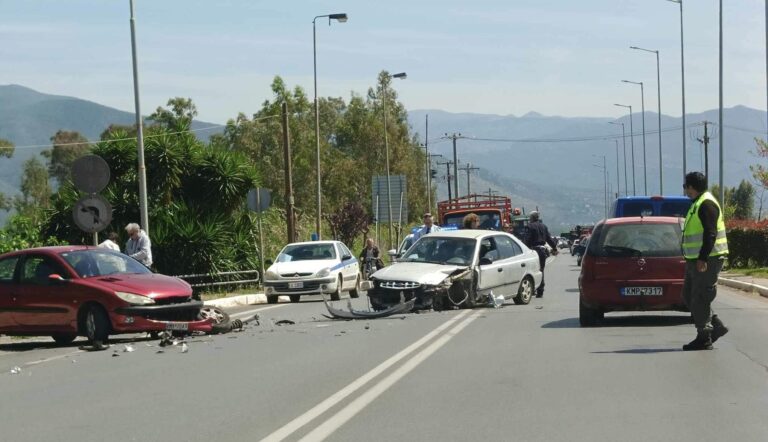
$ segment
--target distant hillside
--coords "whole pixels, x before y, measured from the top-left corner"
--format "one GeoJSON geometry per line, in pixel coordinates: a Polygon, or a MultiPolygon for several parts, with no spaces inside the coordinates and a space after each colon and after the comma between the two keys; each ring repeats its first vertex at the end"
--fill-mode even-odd
{"type": "MultiPolygon", "coordinates": [[[[76,98],[46,94],[18,85],[0,85],[0,138],[8,139],[17,146],[41,146],[17,148],[13,158],[0,158],[0,192],[12,195],[17,193],[20,186],[22,163],[32,156],[39,155],[41,151],[50,147],[50,138],[59,130],[78,131],[91,141],[96,141],[104,130],[111,124],[132,125],[135,121],[134,114],[76,98]]],[[[196,121],[191,126],[196,129],[213,125],[214,124],[196,121]]],[[[206,138],[216,132],[206,131],[199,136],[206,138]]],[[[151,113],[158,104],[150,104],[146,109],[151,113]]],[[[0,222],[4,221],[0,212],[0,222]]]]}
{"type": "MultiPolygon", "coordinates": [[[[610,118],[572,118],[545,116],[532,112],[521,117],[480,114],[450,113],[438,110],[414,110],[409,113],[409,123],[423,141],[425,132],[425,115],[429,115],[430,152],[452,159],[452,142],[440,138],[446,134],[459,133],[468,138],[457,140],[457,150],[460,163],[469,162],[482,169],[471,176],[473,191],[491,187],[511,195],[516,206],[525,207],[528,212],[537,205],[552,223],[565,226],[578,222],[589,222],[602,217],[604,212],[602,156],[606,155],[606,163],[614,192],[625,192],[623,145],[618,139],[620,188],[616,184],[616,141],[602,137],[621,135],[621,126],[609,125],[610,118]]],[[[729,186],[737,185],[742,179],[751,179],[749,165],[757,163],[757,158],[753,154],[756,136],[765,138],[766,112],[739,106],[724,110],[725,138],[725,183],[729,186]]],[[[682,119],[662,115],[662,134],[664,185],[664,194],[681,194],[682,173],[682,119]]],[[[702,146],[693,137],[703,137],[703,127],[696,126],[705,120],[717,122],[717,110],[687,115],[687,158],[689,170],[703,170],[702,146]]],[[[659,194],[657,113],[645,112],[648,193],[659,194]]],[[[643,166],[642,114],[634,113],[635,186],[638,195],[644,193],[643,166]]],[[[712,184],[719,180],[717,168],[719,151],[716,126],[710,126],[710,175],[712,184]]],[[[630,119],[626,116],[616,121],[625,123],[629,194],[632,194],[630,119]]],[[[447,197],[444,166],[439,166],[438,190],[441,198],[447,197]]],[[[466,173],[459,171],[460,194],[466,193],[466,173]]]]}

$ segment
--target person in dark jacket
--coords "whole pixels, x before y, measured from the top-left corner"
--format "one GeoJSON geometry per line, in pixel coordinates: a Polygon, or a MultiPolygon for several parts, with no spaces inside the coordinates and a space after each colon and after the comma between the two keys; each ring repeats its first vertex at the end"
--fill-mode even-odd
{"type": "MultiPolygon", "coordinates": [[[[383,268],[384,266],[383,262],[380,257],[380,252],[379,248],[375,244],[373,238],[367,238],[366,242],[366,246],[361,252],[359,256],[359,260],[363,265],[363,270],[365,271],[368,262],[372,262],[375,267],[374,271],[383,268]]],[[[371,275],[365,275],[366,277],[371,275]]]]}
{"type": "Polygon", "coordinates": [[[548,255],[547,244],[552,248],[552,255],[558,254],[556,241],[551,236],[546,225],[540,221],[539,213],[535,210],[529,214],[529,219],[528,230],[525,242],[526,246],[535,251],[539,257],[540,268],[542,273],[542,281],[536,292],[536,297],[540,298],[543,296],[545,284],[544,279],[544,271],[546,263],[546,259],[548,255]]]}
{"type": "Polygon", "coordinates": [[[712,310],[711,305],[716,296],[719,273],[728,254],[728,245],[723,214],[718,201],[707,189],[707,179],[700,171],[686,174],[683,186],[685,194],[693,201],[686,217],[683,229],[682,249],[686,263],[683,290],[683,297],[692,315],[698,333],[694,340],[683,346],[683,350],[712,350],[712,343],[730,331],[712,310]]]}

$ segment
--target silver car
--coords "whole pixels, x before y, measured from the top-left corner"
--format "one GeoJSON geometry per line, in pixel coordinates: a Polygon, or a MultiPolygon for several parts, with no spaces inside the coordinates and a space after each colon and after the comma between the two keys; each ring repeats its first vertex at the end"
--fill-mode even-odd
{"type": "Polygon", "coordinates": [[[471,307],[488,302],[489,294],[502,295],[518,304],[528,304],[537,286],[541,283],[542,277],[537,254],[512,235],[503,232],[479,230],[460,230],[447,232],[437,232],[421,238],[397,262],[374,273],[370,278],[373,286],[368,292],[372,306],[376,309],[385,309],[402,301],[417,297],[415,309],[446,309],[456,307],[471,307]]]}

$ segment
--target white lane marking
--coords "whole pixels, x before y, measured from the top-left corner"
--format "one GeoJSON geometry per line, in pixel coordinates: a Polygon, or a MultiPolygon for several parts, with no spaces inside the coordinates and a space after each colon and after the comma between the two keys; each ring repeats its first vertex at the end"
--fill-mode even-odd
{"type": "Polygon", "coordinates": [[[79,353],[83,353],[83,350],[78,350],[73,352],[47,358],[42,359],[35,361],[29,362],[22,365],[26,366],[32,366],[53,361],[70,357],[79,353]]]}
{"type": "Polygon", "coordinates": [[[387,369],[412,353],[424,344],[439,334],[470,313],[471,311],[465,310],[436,328],[409,346],[380,364],[303,414],[289,422],[285,425],[264,438],[262,441],[281,441],[331,408],[356,391],[361,388],[371,380],[382,373],[387,369]]]}
{"type": "Polygon", "coordinates": [[[262,311],[268,310],[276,308],[283,307],[290,304],[283,304],[279,305],[274,305],[256,309],[249,310],[244,312],[240,312],[230,315],[230,317],[235,317],[233,318],[238,319],[242,317],[246,317],[262,311]]]}
{"type": "Polygon", "coordinates": [[[351,419],[398,381],[404,377],[442,347],[484,312],[477,311],[419,352],[397,369],[334,415],[326,420],[299,441],[322,441],[351,419]]]}

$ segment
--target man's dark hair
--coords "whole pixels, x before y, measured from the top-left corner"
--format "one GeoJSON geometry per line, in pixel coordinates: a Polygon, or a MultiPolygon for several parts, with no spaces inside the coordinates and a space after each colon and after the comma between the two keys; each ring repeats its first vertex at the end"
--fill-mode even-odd
{"type": "Polygon", "coordinates": [[[110,232],[108,235],[108,239],[113,240],[111,241],[116,241],[119,239],[119,235],[115,232],[110,232]]]}
{"type": "Polygon", "coordinates": [[[691,172],[685,175],[685,185],[692,187],[698,192],[703,192],[707,190],[707,179],[705,175],[701,172],[691,172]]]}

